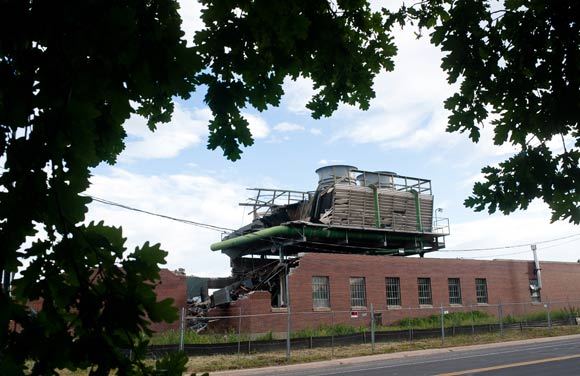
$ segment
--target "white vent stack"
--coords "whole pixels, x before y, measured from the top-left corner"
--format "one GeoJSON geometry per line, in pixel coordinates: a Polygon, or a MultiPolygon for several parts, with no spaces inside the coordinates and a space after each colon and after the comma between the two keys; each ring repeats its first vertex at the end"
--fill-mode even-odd
{"type": "Polygon", "coordinates": [[[394,189],[394,177],[398,175],[394,172],[386,171],[378,171],[374,172],[365,172],[357,176],[357,180],[360,186],[373,186],[377,188],[394,189]]]}
{"type": "Polygon", "coordinates": [[[328,166],[322,167],[314,171],[319,175],[319,179],[317,191],[321,191],[325,189],[334,184],[343,185],[357,185],[357,180],[355,174],[357,167],[348,165],[332,165],[328,166]]]}

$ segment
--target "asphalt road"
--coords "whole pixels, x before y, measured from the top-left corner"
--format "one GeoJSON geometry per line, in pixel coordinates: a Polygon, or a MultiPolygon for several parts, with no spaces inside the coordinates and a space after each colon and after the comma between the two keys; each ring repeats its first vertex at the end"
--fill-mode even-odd
{"type": "Polygon", "coordinates": [[[244,376],[254,375],[267,376],[382,376],[418,376],[422,375],[437,376],[475,375],[480,376],[498,375],[513,376],[540,376],[580,375],[580,336],[569,336],[567,337],[525,341],[509,343],[464,347],[460,348],[417,351],[397,354],[389,354],[351,359],[343,359],[317,363],[249,370],[238,370],[234,372],[212,373],[217,376],[235,375],[244,376]]]}

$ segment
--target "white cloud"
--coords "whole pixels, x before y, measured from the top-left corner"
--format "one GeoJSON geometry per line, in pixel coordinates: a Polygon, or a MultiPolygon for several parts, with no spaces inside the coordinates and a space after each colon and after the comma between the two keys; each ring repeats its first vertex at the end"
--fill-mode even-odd
{"type": "Polygon", "coordinates": [[[297,132],[304,131],[305,127],[301,125],[293,123],[287,122],[282,122],[277,124],[273,129],[279,132],[297,132]]]}
{"type": "Polygon", "coordinates": [[[475,183],[479,182],[483,182],[485,179],[485,174],[484,174],[480,172],[479,173],[472,175],[465,179],[460,182],[460,186],[464,188],[467,187],[472,187],[475,183]]]}
{"type": "MultiPolygon", "coordinates": [[[[573,136],[569,135],[565,135],[562,140],[562,135],[556,135],[549,141],[546,144],[550,150],[554,153],[560,153],[564,152],[564,149],[569,150],[573,148],[576,140],[573,136]]],[[[535,144],[532,140],[531,145],[535,145],[540,143],[536,141],[535,144]]]]}
{"type": "Polygon", "coordinates": [[[343,139],[348,139],[355,143],[374,143],[397,139],[408,133],[414,128],[413,124],[420,121],[421,114],[410,112],[405,113],[391,114],[379,113],[374,115],[360,116],[358,120],[350,123],[334,133],[330,138],[330,142],[334,142],[343,139]]]}
{"type": "MultiPolygon", "coordinates": [[[[451,236],[446,238],[446,250],[430,254],[430,257],[457,258],[491,258],[530,259],[532,255],[529,245],[537,242],[540,260],[563,261],[576,261],[579,257],[580,237],[570,238],[565,237],[579,233],[577,226],[564,222],[549,223],[550,215],[546,204],[535,200],[527,211],[514,213],[508,216],[499,213],[490,216],[482,215],[477,215],[478,219],[455,223],[451,222],[451,236]],[[456,252],[454,251],[480,249],[483,248],[499,248],[480,251],[472,251],[456,252]],[[553,241],[558,238],[566,238],[561,240],[553,241]],[[521,247],[514,247],[519,245],[526,245],[521,247]]],[[[470,217],[476,217],[475,213],[470,217]]]]}
{"type": "Polygon", "coordinates": [[[152,133],[147,126],[146,119],[140,116],[134,115],[124,124],[125,129],[129,137],[126,145],[126,149],[119,155],[119,161],[128,162],[140,159],[152,159],[171,158],[176,156],[182,151],[189,147],[194,146],[200,143],[202,138],[207,134],[208,114],[208,110],[204,109],[199,109],[192,111],[185,109],[180,104],[175,104],[175,108],[171,122],[164,124],[158,124],[157,129],[152,133]]]}
{"type": "Polygon", "coordinates": [[[319,165],[332,165],[339,164],[343,164],[346,162],[343,160],[333,159],[329,160],[323,159],[318,162],[319,165]]]}
{"type": "Polygon", "coordinates": [[[320,135],[322,134],[322,130],[319,128],[312,128],[308,131],[312,134],[315,135],[320,135]]]}
{"type": "Polygon", "coordinates": [[[266,138],[269,134],[269,128],[266,122],[262,117],[255,115],[247,113],[241,114],[245,117],[249,124],[249,128],[252,135],[255,139],[266,138]]]}
{"type": "Polygon", "coordinates": [[[316,92],[312,87],[313,81],[309,78],[300,77],[295,80],[288,78],[285,79],[283,85],[284,95],[281,102],[281,107],[285,108],[290,112],[302,114],[309,114],[310,110],[306,108],[306,105],[316,92]]]}
{"type": "Polygon", "coordinates": [[[425,39],[416,40],[410,29],[395,32],[396,42],[400,50],[395,58],[395,72],[384,72],[378,75],[375,81],[376,98],[371,101],[371,110],[367,112],[361,111],[351,106],[340,106],[335,117],[339,125],[330,137],[331,142],[343,139],[362,144],[375,143],[388,148],[423,148],[436,144],[445,133],[447,115],[443,109],[443,102],[451,93],[452,88],[447,84],[445,75],[438,64],[443,54],[425,39]]]}
{"type": "Polygon", "coordinates": [[[184,38],[187,42],[188,47],[193,45],[193,37],[196,31],[204,29],[204,24],[201,18],[201,12],[204,7],[199,1],[191,0],[179,0],[180,9],[178,11],[183,21],[182,25],[182,29],[185,34],[184,38]]]}
{"type": "Polygon", "coordinates": [[[480,154],[484,157],[505,157],[510,156],[517,152],[518,152],[519,148],[515,146],[508,142],[501,145],[495,145],[494,140],[494,135],[495,135],[493,126],[491,124],[491,120],[497,116],[492,116],[480,130],[480,138],[477,144],[474,144],[474,146],[480,154]]]}
{"type": "MultiPolygon", "coordinates": [[[[91,186],[87,193],[94,196],[140,209],[177,218],[234,229],[241,226],[241,210],[238,204],[246,198],[240,195],[246,191],[240,186],[231,181],[219,181],[210,176],[181,174],[163,175],[141,175],[118,168],[111,168],[107,174],[98,174],[91,178],[91,186]]],[[[226,276],[230,274],[229,258],[219,252],[214,252],[209,249],[210,245],[221,240],[219,232],[95,202],[91,206],[86,220],[104,220],[107,224],[124,227],[124,235],[128,240],[128,250],[149,241],[153,244],[161,243],[162,248],[169,253],[166,267],[172,270],[182,267],[186,269],[187,273],[205,276],[226,276]]]]}

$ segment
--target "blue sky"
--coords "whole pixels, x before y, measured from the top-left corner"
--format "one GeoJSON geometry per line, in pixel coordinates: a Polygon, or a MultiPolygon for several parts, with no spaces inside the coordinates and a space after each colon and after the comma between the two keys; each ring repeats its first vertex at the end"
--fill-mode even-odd
{"type": "MultiPolygon", "coordinates": [[[[495,147],[492,142],[490,129],[485,127],[480,144],[472,144],[465,135],[445,133],[447,113],[443,110],[443,102],[453,91],[439,67],[442,54],[425,40],[416,40],[411,29],[395,34],[399,51],[394,72],[381,74],[375,81],[376,98],[367,112],[343,105],[331,118],[313,120],[305,106],[313,91],[308,80],[287,81],[284,88],[286,93],[280,106],[261,113],[251,109],[246,110],[256,144],[245,149],[240,161],[230,162],[218,151],[207,151],[207,123],[211,114],[203,102],[203,91],[197,92],[189,101],[177,101],[172,123],[161,125],[154,134],[148,130],[143,119],[134,116],[126,124],[128,135],[126,147],[115,166],[104,165],[94,170],[89,194],[118,203],[170,216],[228,228],[238,228],[252,219],[239,204],[252,195],[245,188],[278,188],[303,191],[315,190],[317,182],[316,168],[332,164],[349,164],[368,171],[385,170],[432,180],[436,208],[443,208],[442,216],[450,217],[451,235],[446,239],[448,252],[431,253],[427,257],[500,258],[531,259],[530,246],[475,252],[449,252],[453,250],[499,247],[538,242],[580,234],[578,227],[562,222],[549,224],[550,213],[542,202],[533,203],[528,211],[507,216],[473,212],[462,205],[483,166],[501,161],[515,151],[509,146],[495,147]]],[[[133,247],[147,241],[158,243],[169,253],[166,266],[170,269],[185,268],[187,273],[202,276],[229,276],[229,257],[209,250],[209,245],[220,240],[221,233],[93,202],[90,207],[88,220],[103,219],[110,224],[123,226],[128,246],[133,247]]],[[[539,260],[578,261],[579,236],[538,245],[539,260]]],[[[200,27],[198,3],[183,3],[181,10],[187,39],[200,27]]]]}

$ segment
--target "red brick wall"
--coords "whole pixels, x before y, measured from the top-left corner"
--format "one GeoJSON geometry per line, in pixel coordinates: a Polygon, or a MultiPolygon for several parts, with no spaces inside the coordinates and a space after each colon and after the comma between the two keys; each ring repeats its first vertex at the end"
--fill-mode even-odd
{"type": "MultiPolygon", "coordinates": [[[[181,315],[181,308],[186,306],[187,295],[186,288],[186,276],[182,275],[177,275],[167,269],[160,269],[160,283],[156,286],[155,291],[157,294],[157,300],[159,301],[168,298],[174,299],[173,305],[179,309],[179,315],[181,315]]],[[[150,327],[153,331],[161,332],[169,330],[178,330],[180,325],[179,319],[171,323],[153,323],[150,327]]],[[[42,297],[41,299],[29,302],[26,306],[38,312],[42,309],[42,297]]]]}
{"type": "MultiPolygon", "coordinates": [[[[156,286],[155,291],[156,292],[158,301],[168,298],[174,299],[173,305],[179,309],[179,317],[181,317],[181,309],[186,306],[187,297],[186,282],[186,276],[182,275],[178,275],[167,269],[162,269],[160,272],[160,283],[156,286]]],[[[151,325],[151,329],[157,332],[161,332],[171,330],[179,330],[180,324],[180,320],[178,319],[172,323],[154,323],[151,325]]]]}
{"type": "MultiPolygon", "coordinates": [[[[409,316],[425,316],[439,313],[441,305],[449,307],[448,278],[459,278],[461,284],[462,304],[445,309],[451,311],[462,311],[470,309],[470,305],[478,307],[474,308],[497,316],[498,311],[497,304],[502,303],[502,315],[522,314],[531,309],[543,309],[543,305],[509,305],[508,303],[531,302],[528,279],[535,278],[533,262],[508,260],[486,261],[396,257],[307,253],[301,258],[299,266],[290,273],[290,297],[292,317],[291,325],[293,330],[340,323],[355,326],[369,325],[371,302],[376,312],[381,310],[383,324],[391,323],[409,316]],[[330,303],[333,312],[315,312],[312,307],[311,276],[328,276],[330,284],[330,303]],[[359,312],[358,318],[351,318],[349,277],[365,277],[366,286],[367,310],[359,312]],[[398,309],[387,309],[385,277],[400,277],[402,307],[398,309]],[[419,309],[417,277],[430,278],[434,307],[419,309]],[[488,305],[476,305],[475,278],[486,278],[488,291],[488,305]]],[[[543,287],[541,292],[542,302],[557,301],[564,307],[566,301],[580,301],[580,263],[541,262],[543,287]]],[[[243,315],[269,314],[273,312],[270,306],[270,294],[266,292],[255,292],[219,311],[219,315],[239,315],[241,307],[243,315]]],[[[286,315],[243,318],[242,331],[254,333],[273,332],[286,332],[286,315]]],[[[239,322],[231,323],[233,327],[237,328],[239,322]]]]}

